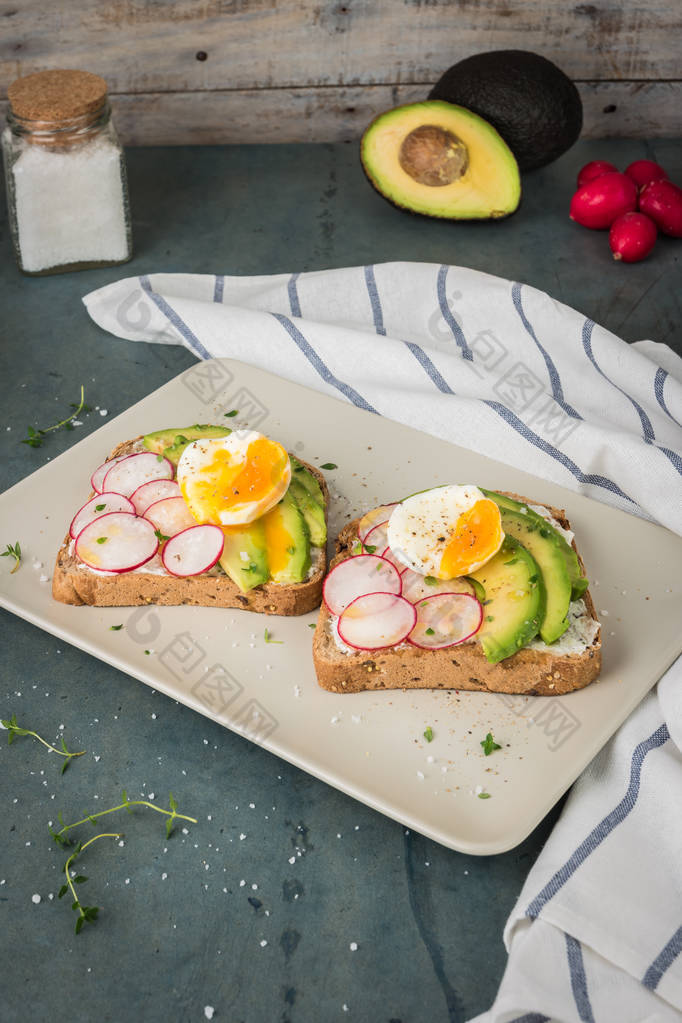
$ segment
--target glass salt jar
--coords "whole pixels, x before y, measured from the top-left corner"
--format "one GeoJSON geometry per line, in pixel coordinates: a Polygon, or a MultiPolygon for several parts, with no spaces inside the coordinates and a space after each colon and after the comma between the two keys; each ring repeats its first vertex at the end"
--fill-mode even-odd
{"type": "Polygon", "coordinates": [[[38,275],[122,264],[132,257],[132,240],[124,155],[112,122],[105,81],[93,73],[75,70],[50,70],[19,78],[8,87],[9,107],[7,125],[1,136],[7,188],[10,228],[18,265],[25,274],[38,275]]]}

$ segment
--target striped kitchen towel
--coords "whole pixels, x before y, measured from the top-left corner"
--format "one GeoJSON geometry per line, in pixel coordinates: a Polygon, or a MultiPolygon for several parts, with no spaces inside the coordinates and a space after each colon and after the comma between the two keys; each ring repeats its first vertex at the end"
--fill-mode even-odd
{"type": "MultiPolygon", "coordinates": [[[[464,268],[410,263],[390,264],[268,277],[160,274],[124,279],[84,297],[90,316],[107,331],[128,340],[184,345],[199,358],[233,357],[546,478],[637,515],[651,518],[682,535],[682,361],[668,347],[646,340],[630,346],[575,311],[535,289],[464,268]]],[[[529,1023],[547,1020],[638,1023],[678,1019],[682,1003],[682,658],[633,714],[576,783],[557,825],[531,872],[504,934],[510,959],[496,1002],[478,1023],[529,1023]]]]}
{"type": "Polygon", "coordinates": [[[532,288],[465,268],[413,263],[390,264],[267,277],[160,274],[124,279],[85,296],[84,301],[92,318],[106,330],[122,338],[186,346],[200,359],[231,356],[513,465],[633,513],[652,518],[682,535],[682,361],[666,346],[645,342],[629,346],[579,313],[532,288]]]}

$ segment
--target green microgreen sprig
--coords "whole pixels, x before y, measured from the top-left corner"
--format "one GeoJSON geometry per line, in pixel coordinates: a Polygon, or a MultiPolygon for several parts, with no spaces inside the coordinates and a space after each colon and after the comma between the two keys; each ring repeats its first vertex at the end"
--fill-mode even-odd
{"type": "Polygon", "coordinates": [[[424,738],[426,739],[427,743],[432,743],[434,736],[432,726],[427,726],[423,734],[424,738]]]}
{"type": "Polygon", "coordinates": [[[6,550],[0,553],[0,556],[7,556],[15,559],[15,564],[11,570],[10,574],[14,574],[19,567],[22,556],[20,545],[18,541],[14,545],[6,544],[6,550]]]}
{"type": "MultiPolygon", "coordinates": [[[[64,824],[62,813],[57,813],[61,828],[55,831],[50,825],[49,830],[54,841],[62,847],[72,846],[72,840],[68,837],[68,832],[88,822],[96,826],[100,817],[125,809],[131,814],[133,806],[144,806],[166,816],[166,839],[171,837],[175,820],[182,820],[196,824],[198,819],[178,813],[176,801],[171,792],[169,796],[169,811],[146,800],[130,800],[125,789],[122,792],[123,802],[113,807],[87,815],[82,819],[71,824],[64,824]]],[[[98,915],[99,907],[82,905],[74,885],[85,883],[88,879],[83,875],[78,874],[72,878],[70,871],[75,859],[90,845],[102,838],[121,838],[123,833],[100,833],[85,842],[78,842],[66,861],[64,867],[66,882],[59,891],[59,899],[70,891],[73,897],[72,908],[78,915],[75,930],[77,935],[85,923],[94,923],[98,915]]]]}
{"type": "Polygon", "coordinates": [[[8,732],[8,745],[11,745],[18,736],[30,736],[35,738],[49,750],[65,758],[60,773],[64,773],[72,759],[84,755],[85,751],[73,752],[68,751],[63,736],[61,738],[61,749],[59,749],[49,743],[36,732],[19,726],[15,714],[8,720],[0,719],[3,726],[8,732]]]}
{"type": "Polygon", "coordinates": [[[495,741],[491,732],[486,733],[485,740],[481,740],[480,745],[482,746],[485,756],[489,756],[495,751],[501,749],[501,745],[496,742],[495,741]]]}
{"type": "Polygon", "coordinates": [[[264,639],[265,643],[270,644],[278,644],[283,645],[284,641],[278,640],[273,639],[271,633],[266,627],[264,630],[264,639]]]}
{"type": "Polygon", "coordinates": [[[326,462],[321,465],[321,468],[325,470],[330,471],[337,469],[339,467],[334,463],[330,462],[326,462]]]}
{"type": "Polygon", "coordinates": [[[79,414],[92,411],[92,407],[85,403],[84,396],[84,385],[81,385],[80,392],[80,400],[78,404],[74,403],[70,403],[70,407],[74,409],[71,415],[61,421],[46,428],[35,428],[29,425],[27,429],[29,434],[21,442],[32,447],[40,447],[46,434],[62,428],[69,430],[73,429],[73,421],[79,414]]]}

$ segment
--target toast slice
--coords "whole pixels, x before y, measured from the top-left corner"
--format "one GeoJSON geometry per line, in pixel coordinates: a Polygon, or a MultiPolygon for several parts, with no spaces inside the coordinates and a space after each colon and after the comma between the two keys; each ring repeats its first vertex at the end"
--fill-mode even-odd
{"type": "MultiPolygon", "coordinates": [[[[302,615],[320,606],[327,563],[325,548],[313,548],[315,558],[308,578],[302,582],[293,584],[270,582],[257,586],[245,593],[224,573],[211,573],[185,578],[178,578],[164,572],[147,573],[143,568],[115,575],[103,575],[89,569],[73,554],[73,542],[68,532],[57,555],[52,582],[53,599],[67,604],[96,606],[191,605],[243,609],[266,614],[289,616],[302,615]]],[[[142,436],[119,444],[108,456],[107,460],[139,450],[142,436]]],[[[326,520],[329,495],[324,476],[313,466],[301,462],[318,482],[324,496],[326,520]]]]}
{"type": "MultiPolygon", "coordinates": [[[[584,615],[596,623],[596,632],[591,642],[579,653],[560,653],[553,650],[551,645],[539,644],[521,649],[511,656],[495,664],[488,663],[476,638],[444,649],[422,649],[405,642],[395,647],[372,651],[353,650],[338,641],[334,628],[335,618],[322,603],[313,642],[313,658],[319,686],[335,693],[352,693],[392,689],[457,689],[511,694],[559,696],[584,687],[597,678],[601,668],[601,631],[590,592],[586,590],[581,599],[584,603],[584,615]]],[[[358,518],[344,527],[337,540],[336,554],[331,563],[330,568],[351,555],[351,548],[358,540],[358,518]]],[[[571,529],[564,510],[542,505],[563,529],[571,529]]],[[[507,493],[514,500],[537,507],[539,503],[515,494],[507,493]]],[[[584,572],[582,560],[573,540],[572,544],[584,572]]]]}

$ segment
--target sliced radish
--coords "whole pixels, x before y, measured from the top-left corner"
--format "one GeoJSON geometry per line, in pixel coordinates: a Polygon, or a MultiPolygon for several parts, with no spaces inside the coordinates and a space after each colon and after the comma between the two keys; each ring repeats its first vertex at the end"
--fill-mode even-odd
{"type": "Polygon", "coordinates": [[[103,485],[107,491],[114,491],[129,497],[146,482],[157,479],[172,479],[174,474],[173,464],[167,459],[152,452],[141,452],[124,457],[109,469],[104,478],[103,485]]]}
{"type": "Polygon", "coordinates": [[[461,593],[467,595],[475,596],[474,588],[470,582],[463,577],[447,580],[437,580],[432,577],[426,577],[408,568],[402,575],[402,595],[415,604],[420,600],[445,593],[461,593]],[[432,581],[427,582],[427,578],[432,581]]]}
{"type": "Polygon", "coordinates": [[[443,592],[428,597],[416,603],[417,621],[407,640],[415,646],[427,649],[438,649],[459,644],[472,637],[480,628],[483,617],[483,607],[476,598],[468,594],[443,592]]]}
{"type": "Polygon", "coordinates": [[[85,564],[94,569],[118,573],[130,571],[144,564],[154,556],[158,548],[158,541],[151,523],[128,512],[113,512],[102,516],[85,526],[78,535],[75,548],[76,554],[85,564]]]}
{"type": "Polygon", "coordinates": [[[393,509],[397,503],[380,506],[368,512],[359,520],[358,527],[358,534],[360,541],[364,543],[368,533],[378,524],[387,522],[393,509]]]}
{"type": "Polygon", "coordinates": [[[358,597],[367,593],[384,592],[395,594],[401,594],[401,576],[394,566],[380,556],[360,554],[347,559],[337,564],[326,577],[323,588],[323,600],[332,614],[340,615],[350,603],[358,597]]]}
{"type": "Polygon", "coordinates": [[[182,497],[169,497],[156,502],[146,509],[144,517],[148,520],[166,537],[171,537],[192,526],[197,524],[182,497]]]}
{"type": "Polygon", "coordinates": [[[221,527],[210,524],[196,524],[174,535],[165,545],[161,555],[164,566],[168,572],[175,576],[184,577],[198,575],[211,569],[218,562],[223,550],[225,537],[221,527]]]}
{"type": "Polygon", "coordinates": [[[165,479],[155,479],[143,484],[134,491],[130,498],[138,515],[143,515],[148,508],[156,502],[169,497],[181,497],[180,486],[174,480],[165,479]]]}
{"type": "Polygon", "coordinates": [[[356,649],[373,650],[393,646],[405,640],[414,629],[417,618],[415,606],[397,594],[385,592],[375,592],[362,594],[354,600],[345,608],[338,621],[338,633],[343,642],[356,649]]]}
{"type": "Polygon", "coordinates": [[[136,514],[132,502],[121,494],[110,492],[99,493],[79,509],[72,521],[69,530],[70,535],[74,540],[83,528],[91,522],[104,515],[114,512],[126,512],[130,514],[136,514]]]}
{"type": "Polygon", "coordinates": [[[374,551],[367,551],[367,553],[381,553],[388,545],[387,520],[373,527],[367,533],[363,542],[364,548],[373,547],[374,551]]]}
{"type": "Polygon", "coordinates": [[[409,570],[405,564],[401,561],[390,547],[386,547],[382,553],[382,557],[394,565],[398,572],[402,575],[409,570]]]}
{"type": "Polygon", "coordinates": [[[116,464],[128,456],[122,455],[111,459],[100,465],[94,472],[91,477],[90,482],[93,490],[100,494],[104,489],[104,478],[111,468],[116,464]]]}

